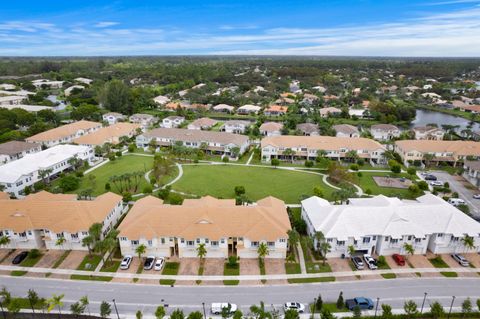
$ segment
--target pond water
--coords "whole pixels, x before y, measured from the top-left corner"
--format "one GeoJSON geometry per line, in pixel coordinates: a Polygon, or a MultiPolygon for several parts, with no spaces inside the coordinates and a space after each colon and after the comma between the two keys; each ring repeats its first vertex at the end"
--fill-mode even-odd
{"type": "MultiPolygon", "coordinates": [[[[417,109],[416,113],[416,117],[414,121],[412,121],[412,127],[420,126],[424,126],[431,123],[436,123],[440,127],[443,125],[459,125],[459,131],[466,129],[470,121],[464,118],[455,116],[448,114],[432,111],[427,110],[417,109]]],[[[474,123],[473,128],[472,126],[473,131],[480,131],[480,123],[474,123]]]]}

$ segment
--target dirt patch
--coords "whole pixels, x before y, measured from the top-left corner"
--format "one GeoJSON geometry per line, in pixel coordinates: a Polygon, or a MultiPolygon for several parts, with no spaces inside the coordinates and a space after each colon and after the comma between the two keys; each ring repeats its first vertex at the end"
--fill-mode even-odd
{"type": "Polygon", "coordinates": [[[60,265],[58,268],[67,269],[75,269],[80,265],[83,260],[88,254],[88,252],[82,251],[71,251],[71,252],[60,265]]]}
{"type": "Polygon", "coordinates": [[[413,182],[408,179],[404,178],[382,177],[384,176],[373,176],[373,179],[377,185],[381,187],[392,188],[396,188],[407,189],[412,183],[413,182]]]}
{"type": "MultiPolygon", "coordinates": [[[[241,259],[240,262],[240,275],[260,275],[260,272],[259,263],[258,259],[241,259]]],[[[240,285],[260,285],[261,283],[260,279],[255,281],[242,281],[241,280],[240,285]]]]}

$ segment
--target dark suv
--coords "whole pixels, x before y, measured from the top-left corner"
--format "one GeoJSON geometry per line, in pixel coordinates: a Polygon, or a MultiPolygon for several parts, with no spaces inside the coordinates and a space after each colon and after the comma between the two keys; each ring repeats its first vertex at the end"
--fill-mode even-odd
{"type": "Polygon", "coordinates": [[[12,261],[12,264],[19,264],[28,256],[28,252],[27,251],[23,251],[16,256],[15,257],[12,261]]]}

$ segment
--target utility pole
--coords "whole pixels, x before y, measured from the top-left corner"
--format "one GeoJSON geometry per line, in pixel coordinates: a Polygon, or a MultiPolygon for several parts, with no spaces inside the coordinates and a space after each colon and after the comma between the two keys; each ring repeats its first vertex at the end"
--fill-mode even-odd
{"type": "Polygon", "coordinates": [[[3,307],[3,302],[5,301],[5,297],[3,296],[4,295],[0,296],[0,306],[2,313],[4,319],[8,319],[6,317],[6,314],[3,307]]]}
{"type": "Polygon", "coordinates": [[[206,319],[205,303],[206,302],[202,302],[202,306],[203,310],[204,319],[206,319]]]}
{"type": "Polygon", "coordinates": [[[375,314],[374,316],[376,319],[377,315],[378,307],[380,298],[378,296],[377,298],[375,310],[375,314]]]}
{"type": "Polygon", "coordinates": [[[315,313],[317,298],[314,298],[314,301],[312,309],[312,319],[316,318],[315,317],[315,313]]]}
{"type": "Polygon", "coordinates": [[[447,318],[448,319],[450,318],[451,313],[454,302],[456,298],[455,296],[452,296],[452,300],[449,311],[447,318]]]}
{"type": "Polygon", "coordinates": [[[427,292],[424,292],[424,296],[422,304],[420,313],[422,314],[423,313],[424,305],[426,300],[427,294],[427,292]]]}
{"type": "Polygon", "coordinates": [[[118,319],[120,319],[117,307],[115,300],[116,299],[111,300],[113,301],[114,307],[116,312],[117,318],[118,319]]]}

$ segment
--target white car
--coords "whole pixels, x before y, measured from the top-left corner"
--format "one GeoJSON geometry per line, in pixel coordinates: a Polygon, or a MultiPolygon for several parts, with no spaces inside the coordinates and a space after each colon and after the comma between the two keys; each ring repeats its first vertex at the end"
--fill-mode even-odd
{"type": "Polygon", "coordinates": [[[462,256],[462,255],[457,254],[453,254],[451,255],[454,260],[458,262],[461,266],[465,267],[469,267],[470,265],[467,259],[462,256]]]}
{"type": "Polygon", "coordinates": [[[296,302],[288,302],[284,304],[284,311],[292,310],[296,310],[298,313],[302,313],[305,311],[305,307],[303,304],[296,302]]]}
{"type": "Polygon", "coordinates": [[[369,269],[373,270],[378,269],[376,260],[370,255],[368,254],[364,254],[363,257],[366,263],[369,268],[369,269]]]}
{"type": "Polygon", "coordinates": [[[431,181],[430,184],[432,186],[440,186],[440,187],[444,185],[444,182],[440,181],[431,181]]]}
{"type": "Polygon", "coordinates": [[[480,199],[480,194],[477,194],[473,195],[473,198],[476,199],[480,199]]]}
{"type": "Polygon", "coordinates": [[[129,268],[132,261],[132,259],[133,257],[129,255],[126,255],[123,259],[120,265],[120,269],[125,270],[129,268]]]}
{"type": "Polygon", "coordinates": [[[237,310],[238,309],[236,304],[226,303],[212,303],[211,306],[211,310],[212,314],[219,315],[221,314],[223,309],[229,309],[229,313],[232,314],[236,312],[237,310]]]}
{"type": "Polygon", "coordinates": [[[161,257],[159,258],[157,258],[155,262],[154,269],[156,271],[160,271],[163,267],[165,263],[165,259],[161,257]]]}

